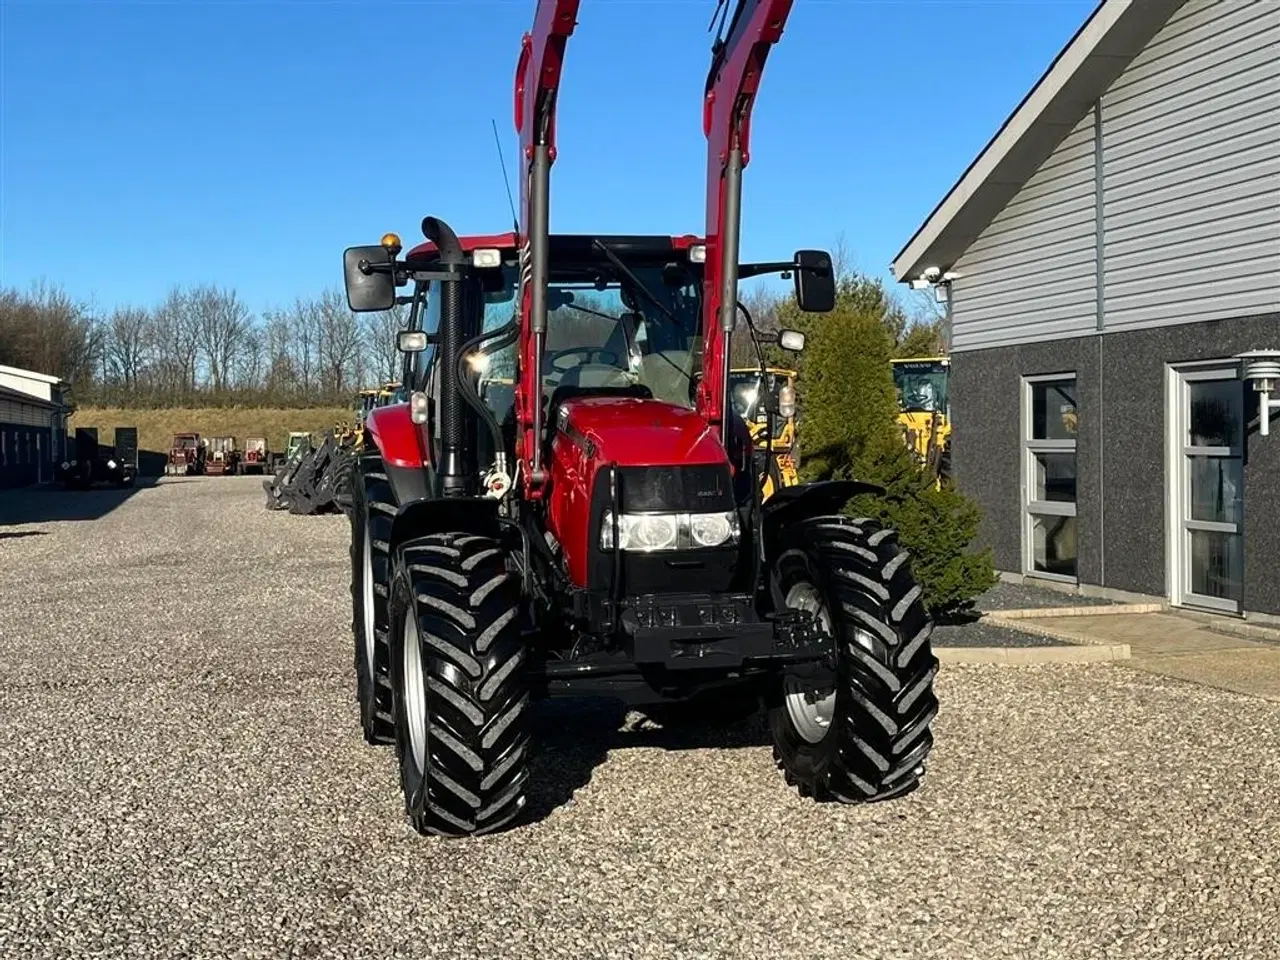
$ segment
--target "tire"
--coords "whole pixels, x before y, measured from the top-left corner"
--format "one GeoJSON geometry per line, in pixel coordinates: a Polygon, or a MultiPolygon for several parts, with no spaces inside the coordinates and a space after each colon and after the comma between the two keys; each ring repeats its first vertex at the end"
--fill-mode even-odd
{"type": "Polygon", "coordinates": [[[779,554],[770,573],[775,606],[814,610],[836,634],[835,668],[821,667],[790,670],[784,673],[770,703],[769,716],[776,762],[801,795],[856,804],[905,796],[919,785],[932,744],[931,723],[939,707],[931,686],[938,667],[929,642],[933,626],[895,533],[870,521],[836,516],[811,519],[791,526],[782,532],[779,554]],[[830,695],[813,705],[801,691],[807,685],[830,695]]]}
{"type": "Polygon", "coordinates": [[[391,610],[391,659],[396,725],[396,740],[406,812],[416,830],[422,833],[457,837],[490,834],[513,824],[525,808],[531,695],[522,630],[520,579],[508,569],[505,551],[492,539],[456,533],[432,535],[407,542],[395,550],[391,610]]]}
{"type": "Polygon", "coordinates": [[[389,542],[396,509],[392,492],[383,469],[381,458],[377,454],[363,458],[354,485],[350,553],[356,695],[364,738],[371,745],[390,744],[396,741],[389,661],[388,626],[389,542]]]}

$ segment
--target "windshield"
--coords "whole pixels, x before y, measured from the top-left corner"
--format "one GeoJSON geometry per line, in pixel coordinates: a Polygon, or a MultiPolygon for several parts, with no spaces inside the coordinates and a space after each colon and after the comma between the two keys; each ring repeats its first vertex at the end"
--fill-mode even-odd
{"type": "Polygon", "coordinates": [[[948,391],[949,365],[936,361],[915,361],[894,364],[894,378],[900,410],[907,413],[918,412],[946,414],[949,402],[948,391]]]}
{"type": "MultiPolygon", "coordinates": [[[[648,386],[656,398],[686,407],[693,407],[693,376],[701,347],[700,326],[701,285],[698,277],[685,265],[628,265],[644,288],[637,289],[630,278],[607,263],[574,266],[553,264],[548,289],[547,335],[543,358],[543,389],[547,394],[560,385],[607,387],[648,386]]],[[[516,268],[505,268],[502,288],[485,293],[484,330],[495,330],[510,321],[516,308],[516,268]]],[[[514,380],[516,349],[515,343],[486,357],[480,364],[481,382],[514,380]]]]}

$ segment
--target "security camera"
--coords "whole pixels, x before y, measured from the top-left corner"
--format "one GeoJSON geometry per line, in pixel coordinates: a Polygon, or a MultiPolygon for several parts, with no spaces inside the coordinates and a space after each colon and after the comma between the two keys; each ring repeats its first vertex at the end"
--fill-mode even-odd
{"type": "Polygon", "coordinates": [[[941,269],[937,267],[928,267],[921,273],[924,279],[931,282],[936,282],[942,275],[941,269]]]}
{"type": "Polygon", "coordinates": [[[1280,350],[1254,350],[1237,355],[1236,359],[1241,360],[1241,377],[1244,381],[1252,383],[1253,388],[1259,395],[1260,406],[1259,421],[1261,435],[1265,436],[1269,435],[1269,422],[1271,413],[1280,409],[1280,400],[1272,399],[1271,394],[1276,391],[1277,385],[1280,380],[1280,350]]]}

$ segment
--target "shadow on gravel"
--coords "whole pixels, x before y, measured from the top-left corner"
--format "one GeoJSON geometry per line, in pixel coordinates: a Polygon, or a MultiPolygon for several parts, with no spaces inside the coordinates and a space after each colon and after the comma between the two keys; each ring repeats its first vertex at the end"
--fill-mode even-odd
{"type": "MultiPolygon", "coordinates": [[[[595,769],[605,761],[610,751],[631,748],[655,747],[667,750],[730,749],[766,746],[771,742],[763,710],[740,722],[714,727],[661,728],[645,720],[623,729],[630,708],[618,702],[565,698],[539,702],[535,711],[527,812],[523,823],[539,822],[572,800],[575,792],[588,784],[595,769]]],[[[645,708],[635,708],[642,715],[645,708]]]]}
{"type": "Polygon", "coordinates": [[[139,476],[133,487],[117,488],[104,486],[85,489],[67,489],[58,484],[35,487],[6,490],[0,500],[0,526],[66,521],[86,521],[99,519],[117,508],[141,490],[155,485],[159,478],[139,476]]]}
{"type": "Polygon", "coordinates": [[[0,531],[0,541],[6,540],[27,538],[28,537],[46,536],[49,534],[45,531],[18,531],[8,532],[0,531]]]}

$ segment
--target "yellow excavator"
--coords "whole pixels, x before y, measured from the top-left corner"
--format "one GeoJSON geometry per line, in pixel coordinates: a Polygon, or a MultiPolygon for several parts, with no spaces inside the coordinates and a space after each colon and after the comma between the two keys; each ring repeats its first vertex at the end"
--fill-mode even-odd
{"type": "Polygon", "coordinates": [[[899,408],[898,421],[903,431],[905,441],[920,466],[932,472],[940,486],[942,479],[950,476],[951,427],[949,401],[950,361],[948,357],[922,357],[890,360],[899,408]]]}
{"type": "Polygon", "coordinates": [[[796,370],[767,366],[763,371],[758,367],[731,368],[729,373],[731,397],[735,408],[747,423],[756,450],[763,452],[762,489],[766,501],[778,488],[798,484],[799,452],[796,435],[795,392],[796,370]],[[770,435],[771,418],[775,435],[770,435]]]}

